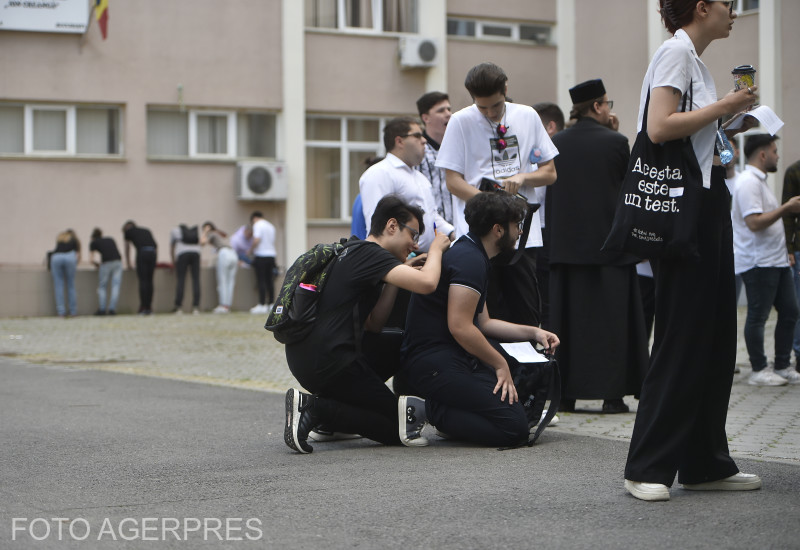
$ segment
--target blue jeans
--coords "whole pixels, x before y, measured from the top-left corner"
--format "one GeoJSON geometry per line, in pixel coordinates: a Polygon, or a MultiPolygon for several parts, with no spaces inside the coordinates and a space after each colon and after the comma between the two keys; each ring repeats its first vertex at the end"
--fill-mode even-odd
{"type": "Polygon", "coordinates": [[[106,312],[106,298],[108,283],[111,282],[111,292],[110,299],[108,303],[108,311],[116,311],[116,309],[122,277],[123,269],[121,260],[116,260],[101,263],[99,270],[98,298],[99,306],[98,310],[106,312]]]}
{"type": "Polygon", "coordinates": [[[50,265],[54,286],[54,290],[57,313],[60,316],[64,316],[67,312],[65,307],[64,292],[64,286],[66,283],[69,309],[69,314],[73,316],[77,315],[77,298],[75,286],[75,277],[77,265],[77,255],[75,251],[68,252],[53,253],[51,257],[50,265]]]}
{"type": "Polygon", "coordinates": [[[779,314],[775,329],[775,370],[789,368],[793,341],[799,312],[792,272],[789,267],[756,267],[741,274],[744,282],[748,305],[744,331],[745,341],[753,371],[760,371],[768,365],[764,350],[764,334],[765,324],[773,305],[779,314]]]}

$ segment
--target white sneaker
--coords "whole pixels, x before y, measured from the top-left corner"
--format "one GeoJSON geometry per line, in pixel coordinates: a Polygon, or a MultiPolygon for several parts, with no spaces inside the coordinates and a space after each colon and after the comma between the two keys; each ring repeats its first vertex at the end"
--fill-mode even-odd
{"type": "Polygon", "coordinates": [[[652,483],[631,481],[626,479],[624,482],[624,488],[633,496],[638,499],[648,501],[668,501],[670,498],[669,488],[665,485],[656,483],[652,483]]]}
{"type": "Polygon", "coordinates": [[[257,305],[251,308],[250,311],[251,314],[264,314],[268,312],[266,304],[257,304],[257,305]]]}
{"type": "Polygon", "coordinates": [[[795,368],[789,367],[784,369],[774,370],[775,374],[783,378],[790,384],[800,384],[800,375],[795,368]]]}
{"type": "Polygon", "coordinates": [[[782,386],[788,383],[787,379],[775,373],[773,367],[769,366],[760,371],[754,372],[750,375],[747,382],[749,385],[760,386],[782,386]]]}
{"type": "Polygon", "coordinates": [[[418,447],[427,446],[430,442],[421,434],[427,422],[425,403],[424,399],[413,396],[399,396],[398,403],[399,436],[402,444],[411,447],[418,447]]]}
{"type": "Polygon", "coordinates": [[[683,484],[683,488],[689,490],[704,491],[708,490],[717,491],[742,491],[755,490],[761,488],[762,484],[760,477],[754,474],[748,474],[740,472],[726,478],[719,480],[694,484],[683,484]]]}
{"type": "Polygon", "coordinates": [[[192,313],[194,315],[200,315],[200,310],[197,308],[193,308],[192,313]]]}
{"type": "Polygon", "coordinates": [[[229,313],[229,309],[224,306],[220,305],[218,306],[212,310],[212,313],[217,314],[224,314],[229,313]]]}

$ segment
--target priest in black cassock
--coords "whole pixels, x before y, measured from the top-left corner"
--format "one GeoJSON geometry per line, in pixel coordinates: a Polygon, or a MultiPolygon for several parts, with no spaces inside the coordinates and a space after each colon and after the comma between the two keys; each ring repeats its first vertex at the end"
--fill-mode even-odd
{"type": "Polygon", "coordinates": [[[620,413],[630,411],[622,397],[629,395],[638,396],[648,361],[647,341],[634,257],[600,251],[612,225],[619,192],[627,166],[630,152],[627,138],[610,127],[613,102],[608,100],[602,80],[596,79],[579,84],[570,90],[573,107],[569,118],[577,120],[573,126],[551,138],[560,152],[555,161],[558,178],[552,188],[551,225],[550,292],[551,330],[558,334],[562,342],[557,354],[563,377],[561,411],[575,411],[575,400],[603,400],[603,413],[620,413]]]}

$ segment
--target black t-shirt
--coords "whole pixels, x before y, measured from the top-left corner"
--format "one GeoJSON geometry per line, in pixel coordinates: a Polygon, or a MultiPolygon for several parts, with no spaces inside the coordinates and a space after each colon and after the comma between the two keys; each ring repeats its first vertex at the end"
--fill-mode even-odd
{"type": "Polygon", "coordinates": [[[150,247],[155,248],[156,244],[150,231],[145,228],[139,226],[128,229],[124,234],[126,241],[130,241],[138,251],[145,247],[150,247]]]}
{"type": "Polygon", "coordinates": [[[447,318],[447,311],[449,288],[454,285],[465,287],[473,290],[480,295],[473,319],[476,326],[478,314],[484,309],[488,285],[490,265],[488,257],[479,238],[470,233],[461,237],[442,256],[442,273],[436,291],[428,295],[413,294],[409,305],[403,347],[404,356],[407,361],[413,361],[417,354],[424,354],[435,348],[448,347],[462,349],[453,337],[448,327],[447,318]]]}
{"type": "Polygon", "coordinates": [[[100,253],[102,262],[103,263],[122,259],[121,258],[120,254],[113,238],[109,237],[100,237],[100,238],[92,240],[90,244],[90,251],[96,251],[100,253]]]}
{"type": "Polygon", "coordinates": [[[77,251],[79,248],[78,242],[74,239],[70,239],[70,240],[62,242],[57,242],[56,247],[54,251],[56,253],[62,253],[74,251],[77,251]]]}
{"type": "Polygon", "coordinates": [[[320,298],[318,318],[309,336],[301,342],[286,345],[287,360],[291,370],[297,377],[312,376],[319,382],[328,379],[357,358],[354,321],[354,306],[358,303],[359,324],[358,329],[360,336],[365,321],[377,302],[383,286],[382,279],[389,271],[402,263],[396,257],[376,243],[366,241],[362,244],[349,247],[335,262],[320,298]]]}

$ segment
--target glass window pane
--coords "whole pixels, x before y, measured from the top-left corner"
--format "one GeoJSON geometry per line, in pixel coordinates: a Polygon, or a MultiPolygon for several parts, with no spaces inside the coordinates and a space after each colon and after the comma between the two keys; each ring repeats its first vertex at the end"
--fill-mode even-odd
{"type": "Polygon", "coordinates": [[[538,44],[549,44],[550,42],[551,28],[544,25],[520,25],[520,40],[530,40],[535,42],[538,44]]]}
{"type": "Polygon", "coordinates": [[[378,120],[348,119],[347,126],[347,137],[348,141],[355,141],[364,142],[362,141],[372,142],[381,141],[381,137],[378,120]]]}
{"type": "Polygon", "coordinates": [[[149,111],[147,117],[147,149],[149,155],[178,156],[188,156],[188,113],[161,111],[149,111]]]}
{"type": "Polygon", "coordinates": [[[24,153],[24,108],[21,106],[0,106],[0,153],[24,153]]]}
{"type": "Polygon", "coordinates": [[[66,111],[58,110],[51,110],[33,109],[33,149],[36,151],[66,151],[66,111]]]}
{"type": "Polygon", "coordinates": [[[383,0],[383,31],[394,32],[404,32],[417,33],[417,5],[416,0],[383,0]]]}
{"type": "Polygon", "coordinates": [[[347,27],[366,28],[373,28],[371,0],[345,0],[345,19],[347,27]]]}
{"type": "Polygon", "coordinates": [[[759,8],[759,0],[743,0],[743,8],[742,6],[743,11],[756,10],[760,9],[759,8]]]}
{"type": "Polygon", "coordinates": [[[509,38],[512,37],[512,31],[511,27],[498,25],[484,24],[482,27],[482,32],[484,36],[505,37],[509,38]]]}
{"type": "Polygon", "coordinates": [[[340,119],[308,117],[306,121],[306,136],[308,140],[340,141],[341,137],[341,133],[340,119]]]}
{"type": "Polygon", "coordinates": [[[326,28],[337,28],[337,0],[305,0],[305,27],[326,28]]]}
{"type": "Polygon", "coordinates": [[[307,159],[306,174],[308,186],[307,191],[307,218],[342,218],[340,199],[340,179],[341,171],[340,148],[327,148],[307,147],[307,159]]]}
{"type": "Polygon", "coordinates": [[[197,115],[197,154],[227,154],[227,116],[223,115],[197,115]]]}
{"type": "Polygon", "coordinates": [[[119,108],[77,108],[76,113],[76,140],[77,154],[119,154],[119,108]]]}
{"type": "Polygon", "coordinates": [[[257,157],[276,158],[276,116],[271,114],[247,113],[249,114],[239,114],[237,118],[237,136],[238,157],[257,157]]]}
{"type": "Polygon", "coordinates": [[[447,35],[468,36],[475,36],[475,21],[470,21],[454,19],[448,19],[447,24],[447,35]]]}

